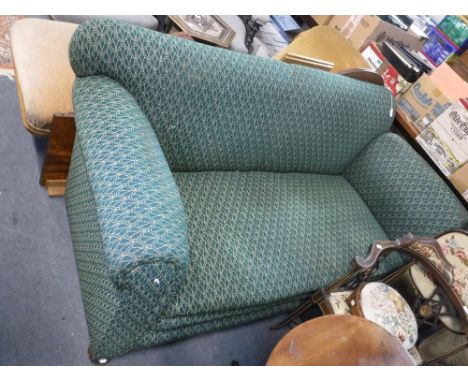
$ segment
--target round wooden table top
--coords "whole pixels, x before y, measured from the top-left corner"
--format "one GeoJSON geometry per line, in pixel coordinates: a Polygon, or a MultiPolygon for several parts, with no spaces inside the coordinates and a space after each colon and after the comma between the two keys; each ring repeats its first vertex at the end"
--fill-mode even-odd
{"type": "Polygon", "coordinates": [[[308,321],[298,326],[286,334],[275,347],[266,364],[272,366],[316,365],[332,366],[347,365],[393,365],[408,366],[415,365],[414,361],[396,338],[376,324],[363,318],[349,315],[327,315],[308,321]]]}

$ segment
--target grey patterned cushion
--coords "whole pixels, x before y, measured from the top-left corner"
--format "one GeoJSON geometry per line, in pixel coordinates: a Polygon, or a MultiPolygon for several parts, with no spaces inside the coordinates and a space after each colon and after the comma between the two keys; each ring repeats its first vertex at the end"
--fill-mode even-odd
{"type": "MultiPolygon", "coordinates": [[[[70,47],[71,63],[78,76],[73,95],[77,132],[66,194],[67,208],[91,343],[92,358],[112,358],[133,350],[247,322],[294,308],[307,294],[347,272],[351,257],[364,254],[370,242],[410,231],[424,233],[467,225],[468,215],[441,180],[399,137],[383,133],[393,121],[389,113],[393,100],[386,89],[343,77],[205,46],[105,19],[82,24],[77,30],[70,47]],[[418,199],[409,189],[416,190],[422,199],[418,199]]],[[[383,270],[393,269],[395,260],[383,270]]]]}

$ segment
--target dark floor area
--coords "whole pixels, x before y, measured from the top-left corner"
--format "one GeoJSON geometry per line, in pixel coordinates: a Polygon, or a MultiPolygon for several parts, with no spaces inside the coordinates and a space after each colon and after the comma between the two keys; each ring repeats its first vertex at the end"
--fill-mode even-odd
{"type": "MultiPolygon", "coordinates": [[[[22,125],[14,81],[0,76],[0,365],[90,365],[87,355],[88,336],[63,198],[49,198],[45,190],[37,184],[47,139],[34,138],[22,125]]],[[[269,331],[269,327],[283,316],[243,326],[190,339],[144,351],[136,352],[112,361],[111,365],[230,365],[235,361],[242,365],[262,365],[284,331],[269,331]]]]}

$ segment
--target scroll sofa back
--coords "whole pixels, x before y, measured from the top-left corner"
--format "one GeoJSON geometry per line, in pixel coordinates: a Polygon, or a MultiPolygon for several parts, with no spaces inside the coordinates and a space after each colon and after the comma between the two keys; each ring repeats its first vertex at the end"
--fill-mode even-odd
{"type": "Polygon", "coordinates": [[[95,20],[81,24],[70,43],[70,57],[71,65],[78,77],[93,76],[106,76],[119,82],[136,100],[153,126],[172,171],[200,171],[219,170],[294,172],[341,174],[370,141],[389,129],[393,120],[393,98],[385,88],[321,71],[283,63],[267,58],[255,57],[166,35],[128,24],[109,20],[95,20]]]}

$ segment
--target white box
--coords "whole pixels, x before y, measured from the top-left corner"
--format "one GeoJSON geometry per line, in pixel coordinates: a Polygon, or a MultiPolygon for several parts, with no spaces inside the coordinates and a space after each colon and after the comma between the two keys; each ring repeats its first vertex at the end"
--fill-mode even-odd
{"type": "Polygon", "coordinates": [[[445,175],[449,176],[461,166],[468,161],[468,113],[464,105],[458,103],[454,103],[448,108],[415,138],[445,175]]]}

